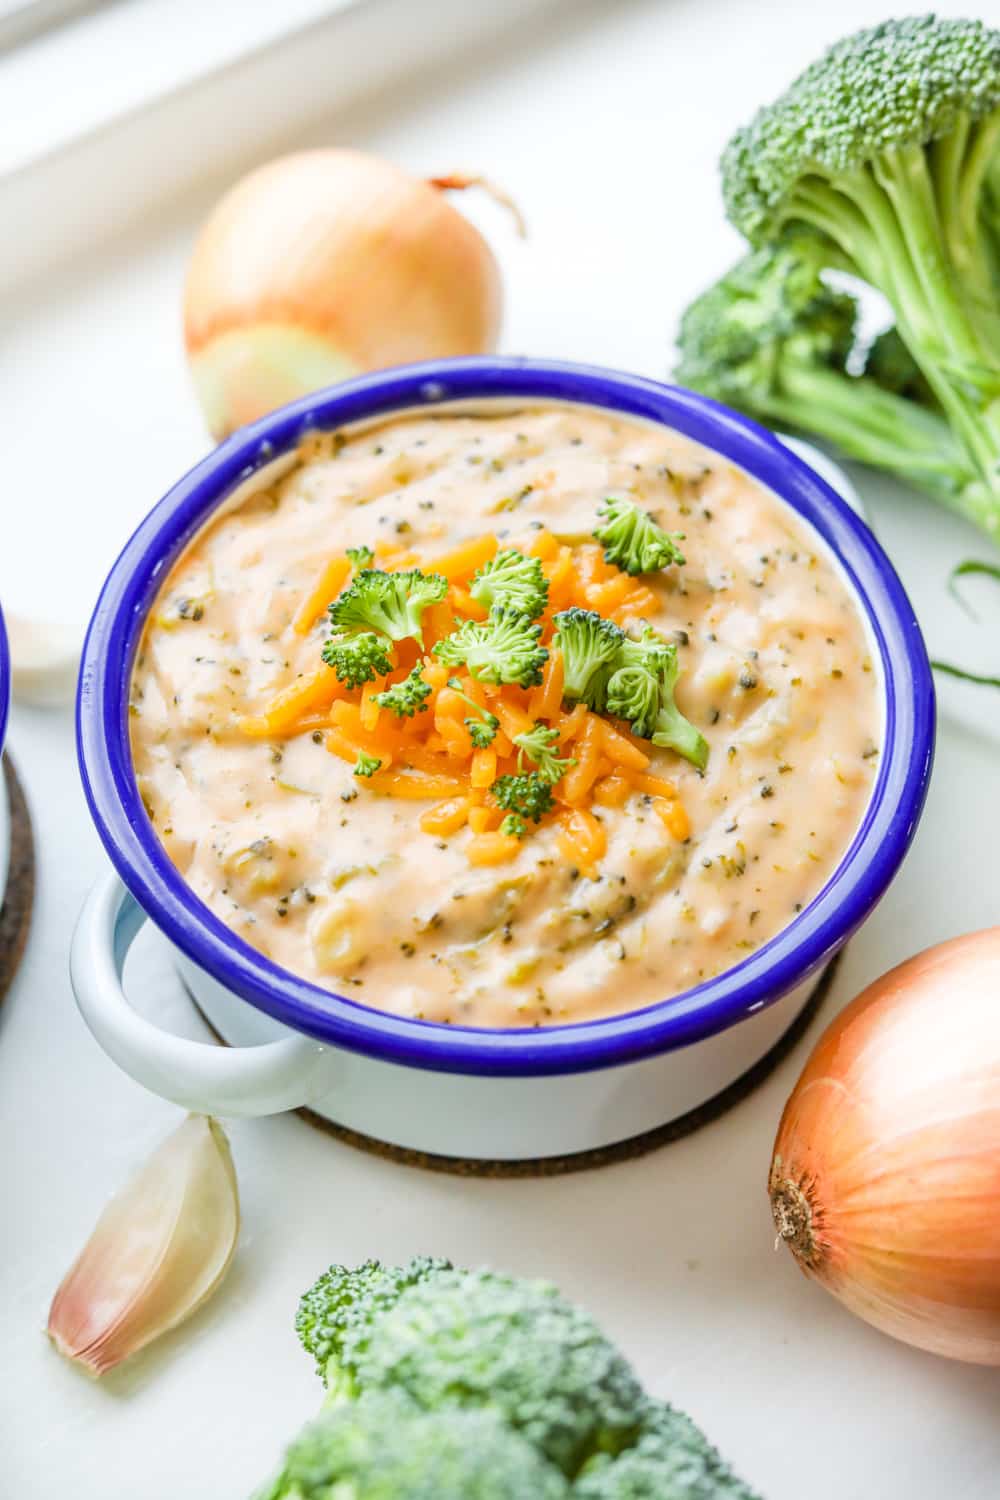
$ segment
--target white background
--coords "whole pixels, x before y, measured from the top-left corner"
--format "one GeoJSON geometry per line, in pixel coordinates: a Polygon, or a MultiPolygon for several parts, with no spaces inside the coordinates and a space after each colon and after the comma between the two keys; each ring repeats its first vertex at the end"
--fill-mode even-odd
{"type": "MultiPolygon", "coordinates": [[[[552,1277],[601,1317],[655,1391],[688,1409],[768,1500],[995,1500],[1000,1462],[1000,1376],[911,1352],[858,1324],[775,1252],[764,1187],[773,1128],[808,1046],[724,1120],[641,1161],[560,1180],[489,1182],[434,1176],[387,1164],[341,1146],[292,1116],[231,1126],[246,1218],[239,1257],[223,1292],[184,1330],[97,1387],[58,1360],[42,1336],[48,1300],[106,1197],[178,1117],[122,1076],[93,1045],[74,1011],[65,972],[68,933],[84,892],[104,863],[78,788],[68,715],[17,710],[10,745],[31,798],[40,852],[38,906],[26,965],[0,1012],[0,1083],[4,1354],[0,1358],[0,1493],[36,1500],[153,1500],[246,1494],[320,1395],[291,1329],[296,1298],[328,1261],[429,1252],[552,1277]]],[[[467,205],[500,252],[510,297],[504,348],[665,373],[674,322],[685,301],[739,251],[723,220],[714,162],[729,132],[835,36],[883,15],[883,3],[843,0],[834,11],[789,0],[632,0],[599,5],[565,4],[457,68],[452,65],[301,133],[299,139],[366,145],[422,172],[478,167],[504,183],[524,207],[532,237],[520,246],[490,205],[467,205]]],[[[192,232],[223,182],[201,180],[140,224],[121,231],[111,222],[101,245],[21,287],[0,312],[6,487],[0,494],[0,594],[16,607],[82,616],[128,527],[206,447],[179,347],[179,287],[192,232]]],[[[905,872],[842,964],[834,1005],[899,958],[935,939],[995,921],[1000,817],[996,746],[974,728],[996,717],[995,705],[976,694],[949,698],[928,811],[905,872]]],[[[990,551],[973,533],[912,494],[860,475],[878,530],[899,562],[934,649],[1000,669],[995,631],[973,630],[943,593],[949,563],[990,551]]],[[[168,1026],[199,1032],[157,951],[149,950],[132,988],[168,1026]]],[[[181,142],[193,165],[211,158],[212,140],[181,142]]],[[[1000,23],[997,4],[980,2],[978,12],[1000,23]]],[[[289,120],[294,116],[295,77],[287,78],[289,120]]]]}

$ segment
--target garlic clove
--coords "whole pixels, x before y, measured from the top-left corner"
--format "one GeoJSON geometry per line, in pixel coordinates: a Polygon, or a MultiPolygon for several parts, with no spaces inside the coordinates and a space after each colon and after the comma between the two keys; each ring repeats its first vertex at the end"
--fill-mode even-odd
{"type": "Polygon", "coordinates": [[[80,625],[26,618],[17,614],[8,614],[6,621],[10,644],[12,668],[12,690],[16,701],[43,706],[58,706],[71,702],[75,691],[84,630],[80,625]]]}
{"type": "Polygon", "coordinates": [[[59,1351],[98,1377],[191,1315],[219,1287],[235,1252],[240,1224],[238,1188],[228,1140],[220,1124],[206,1116],[191,1115],[157,1149],[133,1179],[106,1205],[88,1242],[56,1292],[49,1314],[48,1333],[59,1351]]]}

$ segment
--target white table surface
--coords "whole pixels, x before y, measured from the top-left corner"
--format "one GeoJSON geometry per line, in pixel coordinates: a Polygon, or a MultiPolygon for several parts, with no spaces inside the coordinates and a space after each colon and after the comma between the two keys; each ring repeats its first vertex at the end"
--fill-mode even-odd
{"type": "MultiPolygon", "coordinates": [[[[810,1045],[806,1040],[759,1091],[715,1124],[642,1160],[557,1180],[489,1182],[423,1174],[352,1151],[291,1116],[230,1126],[245,1212],[240,1252],[225,1288],[189,1326],[97,1386],[56,1357],[42,1334],[49,1298],[109,1193],[180,1117],[120,1074],[90,1039],[74,1009],[65,971],[68,936],[82,897],[105,863],[78,787],[69,714],[15,709],[10,747],[27,788],[38,838],[39,878],[34,926],[23,970],[0,1010],[0,1086],[4,1352],[0,1364],[0,1493],[32,1500],[157,1500],[246,1494],[318,1400],[319,1389],[292,1332],[296,1298],[328,1261],[429,1252],[553,1278],[598,1314],[653,1390],[686,1408],[768,1500],[996,1500],[1000,1462],[1000,1373],[954,1365],[903,1348],[852,1319],[775,1252],[764,1185],[776,1119],[810,1045]]],[[[731,128],[834,35],[881,16],[885,0],[841,0],[835,17],[795,1],[652,0],[571,8],[459,77],[445,76],[310,137],[352,140],[426,169],[468,164],[489,171],[519,196],[533,230],[528,246],[514,246],[489,208],[474,210],[500,248],[511,299],[505,348],[599,361],[656,374],[667,368],[670,333],[683,302],[737,250],[722,220],[712,162],[731,128]]],[[[211,193],[204,194],[7,312],[1,360],[8,476],[43,489],[47,505],[14,510],[5,497],[0,592],[15,605],[37,597],[42,539],[69,613],[84,610],[128,525],[205,446],[177,347],[177,286],[186,245],[211,193]],[[60,416],[58,441],[45,441],[38,409],[60,416]]],[[[926,943],[997,920],[998,747],[973,725],[997,720],[993,703],[968,695],[948,699],[929,806],[912,854],[889,896],[847,953],[824,1017],[892,963],[926,943]]],[[[988,550],[969,530],[898,487],[861,478],[878,530],[898,560],[934,646],[987,650],[943,594],[949,563],[988,550]]],[[[138,1002],[169,1026],[196,1036],[200,1028],[154,943],[146,945],[131,984],[138,1002]]]]}

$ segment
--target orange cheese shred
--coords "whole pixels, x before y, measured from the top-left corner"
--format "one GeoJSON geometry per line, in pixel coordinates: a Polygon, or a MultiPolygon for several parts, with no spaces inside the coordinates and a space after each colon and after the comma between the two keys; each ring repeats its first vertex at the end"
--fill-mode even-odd
{"type": "Polygon", "coordinates": [[[311,592],[300,605],[292,621],[292,627],[297,634],[306,635],[316,621],[341,591],[351,571],[350,559],[342,555],[333,558],[326,564],[311,592]]]}

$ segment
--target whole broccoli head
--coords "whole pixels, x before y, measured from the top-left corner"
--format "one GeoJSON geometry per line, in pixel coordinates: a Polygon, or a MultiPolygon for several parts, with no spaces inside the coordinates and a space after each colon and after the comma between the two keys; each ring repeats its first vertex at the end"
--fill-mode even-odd
{"type": "MultiPolygon", "coordinates": [[[[837,444],[847,455],[892,471],[951,501],[976,480],[973,469],[942,416],[910,398],[914,392],[894,389],[885,369],[859,377],[848,373],[847,363],[854,346],[857,308],[854,297],[831,289],[822,278],[827,253],[817,236],[799,232],[749,254],[689,306],[679,327],[677,381],[769,424],[811,432],[837,444]]],[[[912,384],[918,377],[917,368],[897,336],[896,367],[909,358],[912,384]]]]}
{"type": "Polygon", "coordinates": [[[498,607],[510,609],[532,620],[544,611],[548,598],[548,584],[539,559],[526,556],[513,547],[500,551],[477,571],[470,586],[469,592],[475,600],[487,609],[498,607]]]}
{"type": "Polygon", "coordinates": [[[688,1416],[662,1403],[649,1403],[636,1443],[617,1456],[597,1455],[587,1463],[572,1488],[573,1500],[758,1500],[750,1489],[735,1475],[688,1416]]]}
{"type": "Polygon", "coordinates": [[[604,711],[606,689],[625,635],[622,629],[596,612],[574,607],[555,615],[556,634],[552,645],[563,654],[563,696],[572,701],[581,701],[596,712],[604,711]]]}
{"type": "Polygon", "coordinates": [[[552,1285],[482,1272],[443,1271],[421,1278],[402,1292],[390,1307],[370,1320],[352,1319],[344,1332],[342,1362],[351,1384],[364,1391],[401,1390],[428,1411],[452,1406],[493,1409],[549,1460],[571,1476],[593,1452],[616,1452],[633,1440],[644,1408],[641,1388],[629,1365],[584,1312],[563,1299],[552,1285]]]}
{"type": "Polygon", "coordinates": [[[305,1427],[289,1448],[280,1473],[256,1500],[563,1500],[568,1494],[567,1480],[493,1410],[424,1410],[401,1394],[376,1392],[344,1405],[327,1409],[305,1427]]]}
{"type": "Polygon", "coordinates": [[[604,546],[604,557],[607,562],[634,576],[658,571],[670,565],[684,565],[685,559],[676,543],[684,537],[667,533],[645,509],[622,497],[607,496],[599,509],[600,523],[592,533],[604,546]]]}
{"type": "Polygon", "coordinates": [[[427,607],[442,600],[447,593],[448,582],[441,574],[425,574],[416,568],[392,573],[363,567],[344,592],[328,606],[328,612],[334,629],[343,632],[376,630],[396,642],[410,637],[422,643],[422,614],[427,607]]]}
{"type": "Polygon", "coordinates": [[[730,218],[755,246],[775,241],[788,225],[804,227],[824,239],[829,263],[854,272],[885,294],[893,309],[896,327],[934,394],[973,473],[953,502],[994,535],[1000,533],[1000,265],[991,183],[1000,144],[1000,33],[977,22],[922,16],[889,21],[838,42],[730,141],[722,160],[723,189],[730,218]]]}
{"type": "Polygon", "coordinates": [[[538,644],[542,629],[517,611],[498,607],[492,611],[489,620],[484,623],[465,621],[455,632],[433,645],[434,654],[446,665],[454,666],[464,664],[472,676],[480,681],[496,684],[514,683],[526,688],[541,682],[544,665],[548,657],[548,650],[538,644]]]}

